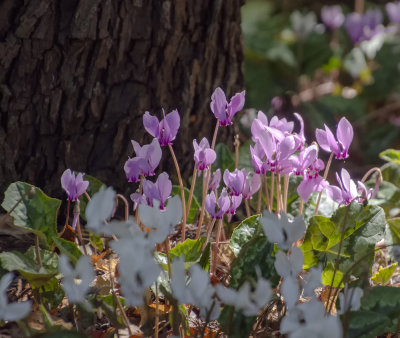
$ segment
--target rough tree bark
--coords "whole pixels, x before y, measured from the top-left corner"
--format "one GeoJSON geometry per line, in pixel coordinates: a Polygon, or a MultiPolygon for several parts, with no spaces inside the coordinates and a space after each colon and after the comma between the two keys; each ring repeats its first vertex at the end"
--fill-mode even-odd
{"type": "MultiPolygon", "coordinates": [[[[160,115],[162,106],[168,111],[177,108],[181,115],[181,128],[174,146],[187,171],[191,171],[188,165],[192,152],[191,142],[194,137],[211,136],[215,120],[210,118],[209,101],[213,89],[220,85],[230,94],[243,89],[242,63],[243,57],[240,24],[240,8],[244,0],[54,0],[2,0],[0,7],[0,192],[13,180],[23,180],[36,184],[55,196],[60,196],[60,177],[65,168],[89,173],[124,192],[128,190],[122,165],[133,152],[130,139],[147,143],[152,139],[144,131],[141,118],[146,110],[160,115]]],[[[172,168],[165,149],[163,166],[172,168]]]]}

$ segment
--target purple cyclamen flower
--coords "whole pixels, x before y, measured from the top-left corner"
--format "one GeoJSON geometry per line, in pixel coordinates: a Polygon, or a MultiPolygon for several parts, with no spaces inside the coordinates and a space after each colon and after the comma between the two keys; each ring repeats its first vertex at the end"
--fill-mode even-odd
{"type": "Polygon", "coordinates": [[[236,213],[236,209],[240,206],[241,203],[243,198],[242,195],[238,195],[240,196],[231,196],[230,206],[226,213],[229,215],[233,215],[236,213]]]}
{"type": "Polygon", "coordinates": [[[240,111],[243,107],[245,102],[245,90],[240,93],[236,93],[231,99],[228,104],[224,91],[219,87],[215,89],[215,90],[211,97],[212,100],[210,106],[212,111],[214,115],[219,121],[221,126],[231,125],[233,123],[232,120],[235,114],[240,111]]]}
{"type": "Polygon", "coordinates": [[[283,141],[277,144],[275,160],[273,164],[271,164],[271,171],[281,174],[289,174],[292,170],[292,164],[290,160],[290,156],[297,150],[298,146],[295,139],[294,135],[290,135],[285,137],[283,141]]]}
{"type": "Polygon", "coordinates": [[[325,26],[332,30],[339,28],[344,22],[345,18],[343,14],[342,9],[339,5],[334,5],[336,6],[323,6],[321,10],[321,19],[325,26]]]}
{"type": "Polygon", "coordinates": [[[247,199],[251,199],[252,195],[254,194],[260,189],[261,185],[261,176],[257,174],[250,176],[250,173],[247,173],[245,169],[241,169],[244,175],[244,181],[242,193],[243,198],[247,199]]]}
{"type": "Polygon", "coordinates": [[[205,201],[205,208],[210,215],[214,218],[219,219],[221,219],[223,216],[229,209],[231,205],[230,199],[228,194],[225,188],[222,191],[220,196],[217,201],[214,191],[207,195],[205,201]]]}
{"type": "Polygon", "coordinates": [[[400,2],[395,2],[397,3],[390,3],[386,4],[385,8],[390,21],[391,22],[397,25],[400,25],[400,2]]]}
{"type": "Polygon", "coordinates": [[[127,160],[124,166],[125,173],[128,181],[131,182],[135,182],[139,181],[141,175],[145,176],[152,176],[160,161],[162,156],[162,153],[160,145],[157,139],[155,137],[151,143],[142,147],[136,141],[132,140],[133,147],[135,151],[136,155],[135,157],[127,160]]]}
{"type": "Polygon", "coordinates": [[[353,129],[350,123],[346,118],[342,117],[339,122],[337,127],[336,134],[336,140],[330,129],[325,125],[325,130],[320,129],[316,129],[316,138],[320,147],[324,150],[328,152],[333,152],[337,159],[345,159],[349,156],[348,151],[354,136],[353,129]]]}
{"type": "MultiPolygon", "coordinates": [[[[212,190],[211,191],[218,189],[220,184],[221,178],[221,172],[219,168],[212,174],[212,176],[210,180],[208,190],[212,190]]],[[[204,171],[204,177],[206,177],[206,171],[204,171]]]]}
{"type": "Polygon", "coordinates": [[[312,192],[319,192],[326,187],[326,181],[319,174],[320,171],[324,169],[324,165],[323,161],[319,159],[315,159],[314,163],[308,168],[304,172],[304,178],[297,188],[297,191],[300,197],[305,201],[307,201],[312,192]]]}
{"type": "Polygon", "coordinates": [[[353,200],[357,197],[358,193],[356,184],[354,182],[350,177],[350,175],[347,170],[343,168],[341,171],[341,177],[336,172],[336,177],[340,187],[329,185],[326,188],[326,192],[328,196],[339,204],[347,205],[353,200]]]}
{"type": "Polygon", "coordinates": [[[365,40],[369,40],[379,33],[383,32],[384,30],[383,26],[382,25],[383,18],[382,13],[379,9],[370,9],[365,12],[365,13],[363,17],[363,21],[364,25],[363,30],[363,35],[365,40]]]}
{"type": "Polygon", "coordinates": [[[354,43],[358,43],[362,41],[364,28],[363,16],[359,13],[350,13],[346,18],[345,22],[345,26],[346,30],[353,42],[354,43]]]}
{"type": "Polygon", "coordinates": [[[131,194],[131,200],[136,203],[134,208],[136,208],[137,204],[144,204],[153,207],[153,200],[155,199],[160,202],[160,209],[164,211],[165,203],[170,196],[172,189],[172,184],[167,173],[163,172],[158,177],[155,183],[148,180],[143,180],[143,195],[137,193],[131,194]]]}
{"type": "Polygon", "coordinates": [[[178,111],[174,110],[166,115],[163,108],[163,118],[160,122],[156,116],[152,116],[149,112],[145,112],[145,114],[143,117],[143,123],[146,130],[149,134],[158,139],[161,146],[171,145],[177,134],[180,124],[180,117],[178,111]]]}
{"type": "Polygon", "coordinates": [[[318,149],[316,144],[314,144],[310,146],[301,151],[298,155],[292,155],[290,158],[293,170],[293,173],[298,176],[299,175],[304,175],[305,170],[311,166],[316,160],[318,155],[318,149]]]}
{"type": "Polygon", "coordinates": [[[243,188],[244,181],[245,177],[244,173],[241,170],[235,169],[235,171],[231,173],[226,169],[224,173],[223,178],[225,184],[230,190],[230,195],[237,196],[241,195],[243,188]]]}
{"type": "Polygon", "coordinates": [[[85,174],[79,173],[76,177],[75,174],[69,169],[68,169],[63,172],[61,179],[61,182],[62,188],[66,191],[68,196],[68,200],[72,201],[76,201],[80,195],[82,195],[87,190],[89,183],[89,181],[84,181],[83,179],[83,175],[85,174]]]}
{"type": "Polygon", "coordinates": [[[195,166],[197,170],[202,171],[206,169],[209,169],[211,165],[216,159],[216,154],[214,150],[210,148],[210,146],[208,140],[204,137],[200,142],[200,144],[197,143],[197,140],[193,140],[193,144],[195,152],[194,153],[195,166]]]}
{"type": "Polygon", "coordinates": [[[306,139],[305,140],[304,129],[304,123],[303,119],[300,114],[296,113],[294,113],[295,118],[296,117],[300,124],[300,130],[298,134],[294,134],[295,140],[298,145],[297,148],[297,150],[301,151],[303,149],[306,139]]]}

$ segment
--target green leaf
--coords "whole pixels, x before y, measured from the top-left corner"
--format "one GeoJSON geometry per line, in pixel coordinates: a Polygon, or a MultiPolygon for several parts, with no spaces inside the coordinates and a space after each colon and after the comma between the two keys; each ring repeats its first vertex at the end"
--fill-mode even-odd
{"type": "Polygon", "coordinates": [[[221,312],[220,317],[219,315],[218,321],[221,325],[223,331],[227,336],[236,338],[249,337],[250,334],[253,328],[253,326],[257,318],[256,316],[246,316],[240,311],[236,310],[231,306],[225,306],[221,312]]]}
{"type": "Polygon", "coordinates": [[[11,213],[15,225],[27,229],[40,237],[44,246],[51,246],[53,236],[57,236],[57,215],[61,202],[60,200],[50,197],[43,193],[43,191],[27,183],[21,182],[15,182],[8,187],[5,193],[5,197],[2,206],[8,212],[13,208],[26,192],[33,188],[35,189],[33,193],[26,196],[23,199],[15,208],[11,213]]]}
{"type": "Polygon", "coordinates": [[[203,252],[200,259],[199,263],[200,265],[203,269],[208,271],[210,266],[210,261],[211,247],[211,243],[208,243],[203,252]]]}
{"type": "Polygon", "coordinates": [[[398,165],[400,165],[400,150],[391,149],[387,149],[379,154],[379,157],[384,160],[390,162],[392,162],[398,165]]]}
{"type": "Polygon", "coordinates": [[[385,333],[393,332],[397,331],[398,319],[398,315],[400,311],[400,289],[395,287],[380,286],[376,286],[366,291],[361,301],[361,308],[357,311],[350,313],[349,324],[347,332],[347,337],[354,338],[371,338],[382,335],[385,333]]]}
{"type": "Polygon", "coordinates": [[[304,268],[307,269],[319,262],[324,262],[328,261],[333,262],[336,260],[341,234],[342,223],[345,222],[345,228],[343,244],[340,253],[340,262],[339,269],[345,273],[356,261],[360,261],[357,267],[351,272],[356,276],[366,270],[361,267],[367,263],[369,271],[371,267],[374,255],[374,245],[383,238],[386,225],[385,215],[383,209],[377,206],[366,206],[353,202],[348,206],[337,209],[331,218],[320,216],[311,217],[304,241],[301,247],[305,257],[305,264],[304,268]]]}
{"type": "Polygon", "coordinates": [[[238,256],[233,261],[231,265],[231,274],[230,287],[237,289],[245,280],[250,278],[257,279],[257,270],[259,267],[262,278],[269,279],[273,287],[275,287],[279,281],[280,277],[277,275],[274,264],[275,263],[274,250],[274,245],[268,241],[264,235],[260,235],[255,237],[254,237],[243,246],[238,256]]]}
{"type": "Polygon", "coordinates": [[[60,253],[66,255],[70,261],[74,264],[76,264],[79,259],[83,254],[82,253],[74,242],[69,241],[62,238],[60,238],[54,237],[53,239],[54,243],[60,251],[60,253]]]}
{"type": "Polygon", "coordinates": [[[104,247],[104,245],[101,236],[94,234],[90,233],[89,240],[91,245],[95,248],[100,251],[103,251],[104,247]]]}
{"type": "Polygon", "coordinates": [[[236,257],[242,248],[249,240],[255,236],[263,233],[262,227],[259,221],[259,215],[254,215],[242,221],[234,230],[231,237],[229,245],[236,257]]]}
{"type": "Polygon", "coordinates": [[[40,255],[42,259],[42,267],[39,266],[36,259],[35,247],[31,246],[25,254],[16,251],[8,252],[4,252],[0,254],[1,263],[3,268],[9,271],[17,270],[33,287],[38,288],[44,285],[58,273],[58,255],[49,251],[40,249],[40,255]]]}
{"type": "Polygon", "coordinates": [[[378,271],[371,278],[375,285],[376,284],[385,284],[388,282],[395,271],[398,265],[398,263],[396,262],[386,267],[382,267],[380,266],[378,271]]]}
{"type": "Polygon", "coordinates": [[[235,162],[234,155],[224,143],[218,143],[215,147],[215,151],[217,156],[216,160],[213,164],[212,166],[212,170],[214,171],[218,168],[220,168],[222,176],[226,169],[230,170],[228,171],[233,171],[235,168],[235,162]]]}
{"type": "Polygon", "coordinates": [[[42,302],[48,308],[52,310],[53,310],[57,309],[59,305],[62,301],[65,295],[65,293],[59,282],[59,280],[55,277],[53,277],[40,288],[40,294],[42,302]]]}
{"type": "MultiPolygon", "coordinates": [[[[193,223],[197,213],[199,212],[200,208],[199,202],[198,201],[195,195],[193,195],[191,205],[187,219],[187,224],[193,223]]],[[[180,187],[176,185],[173,185],[171,195],[173,196],[177,195],[181,197],[180,187]]],[[[184,192],[186,204],[187,208],[190,191],[186,188],[184,186],[184,192]]]]}
{"type": "Polygon", "coordinates": [[[180,257],[184,256],[186,269],[187,268],[196,263],[199,262],[202,254],[202,247],[205,242],[205,238],[200,238],[196,240],[187,239],[182,243],[177,244],[174,248],[170,250],[170,256],[171,262],[180,257]]]}
{"type": "MultiPolygon", "coordinates": [[[[330,286],[332,282],[334,271],[334,266],[330,261],[325,267],[322,273],[321,280],[323,285],[328,285],[330,286]]],[[[336,270],[336,271],[332,286],[335,287],[344,287],[344,283],[342,282],[341,284],[341,282],[343,278],[343,274],[340,270],[336,270]]]]}
{"type": "MultiPolygon", "coordinates": [[[[100,190],[101,186],[105,185],[99,180],[91,175],[85,174],[83,178],[84,180],[89,181],[89,185],[86,192],[87,192],[90,197],[91,197],[100,190]]],[[[85,214],[86,207],[88,203],[86,196],[82,195],[80,197],[79,195],[80,207],[80,217],[87,222],[85,214]]],[[[79,172],[75,172],[76,175],[79,172]]]]}

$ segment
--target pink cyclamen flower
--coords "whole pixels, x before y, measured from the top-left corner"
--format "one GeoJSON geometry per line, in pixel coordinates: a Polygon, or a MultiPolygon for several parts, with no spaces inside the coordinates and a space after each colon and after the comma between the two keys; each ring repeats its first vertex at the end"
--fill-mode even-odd
{"type": "Polygon", "coordinates": [[[163,108],[163,118],[160,122],[156,116],[152,116],[149,112],[145,112],[145,114],[143,117],[143,123],[146,130],[149,134],[158,139],[161,146],[171,145],[177,134],[180,124],[180,117],[178,111],[174,110],[166,115],[163,108]]]}
{"type": "Polygon", "coordinates": [[[165,209],[165,203],[170,196],[172,189],[172,184],[167,173],[163,172],[158,177],[155,183],[148,180],[143,180],[143,195],[137,193],[131,194],[131,198],[134,203],[135,201],[135,209],[138,204],[142,204],[147,205],[153,207],[153,199],[160,201],[160,209],[163,210],[165,209]]]}
{"type": "Polygon", "coordinates": [[[236,213],[236,209],[240,206],[241,203],[243,198],[242,195],[238,195],[240,196],[231,196],[231,201],[230,206],[226,213],[229,215],[233,215],[236,213]]]}
{"type": "Polygon", "coordinates": [[[325,26],[332,30],[339,28],[344,22],[345,18],[343,14],[342,9],[339,5],[334,5],[336,6],[323,6],[321,10],[321,19],[325,26]]]}
{"type": "Polygon", "coordinates": [[[305,201],[307,201],[312,192],[319,192],[326,187],[326,181],[319,174],[320,171],[324,169],[324,165],[323,161],[319,159],[315,159],[314,163],[310,165],[307,169],[304,170],[304,179],[297,188],[297,191],[300,197],[305,201]]]}
{"type": "Polygon", "coordinates": [[[214,150],[210,148],[210,146],[208,140],[204,137],[200,142],[200,144],[197,143],[197,140],[193,140],[193,144],[195,152],[194,154],[195,166],[197,170],[202,171],[206,169],[209,169],[211,165],[216,159],[216,154],[214,150]]]}
{"type": "Polygon", "coordinates": [[[212,111],[214,115],[219,121],[221,126],[231,125],[233,123],[232,120],[235,114],[240,111],[243,107],[245,102],[245,90],[240,93],[236,93],[231,99],[228,104],[224,91],[219,87],[215,89],[215,90],[211,97],[212,100],[210,106],[212,111]]]}
{"type": "Polygon", "coordinates": [[[337,159],[345,159],[349,156],[348,151],[354,136],[353,129],[350,123],[346,118],[342,117],[339,122],[337,127],[336,134],[336,140],[330,129],[325,125],[325,130],[320,129],[316,129],[316,138],[321,148],[326,151],[334,153],[337,159]]]}
{"type": "Polygon", "coordinates": [[[329,185],[326,188],[327,195],[333,200],[340,204],[346,205],[356,198],[358,194],[357,187],[353,180],[350,177],[350,175],[347,170],[342,168],[340,177],[336,172],[336,177],[340,187],[329,185]]]}
{"type": "Polygon", "coordinates": [[[70,169],[66,169],[68,170],[65,170],[61,178],[61,182],[62,188],[66,191],[68,196],[68,200],[72,201],[76,201],[80,195],[81,195],[86,192],[87,189],[89,184],[89,181],[84,181],[83,179],[83,175],[85,174],[79,173],[76,177],[75,175],[70,169]]]}
{"type": "MultiPolygon", "coordinates": [[[[210,180],[208,190],[212,190],[211,191],[218,189],[220,184],[221,178],[221,170],[218,168],[212,175],[211,179],[210,180]]],[[[206,176],[206,171],[204,171],[204,180],[206,176]]]]}
{"type": "Polygon", "coordinates": [[[235,171],[231,173],[227,168],[224,173],[223,178],[225,184],[230,190],[230,195],[237,196],[241,195],[242,191],[243,191],[243,187],[245,176],[242,170],[235,169],[235,171]]]}
{"type": "Polygon", "coordinates": [[[223,215],[230,209],[231,205],[230,199],[228,194],[225,188],[222,191],[220,196],[217,201],[214,191],[207,195],[205,201],[205,208],[210,215],[214,218],[218,219],[222,219],[223,215]]]}
{"type": "Polygon", "coordinates": [[[157,139],[155,137],[152,142],[149,144],[141,147],[136,141],[132,140],[133,147],[137,156],[127,160],[124,166],[125,173],[128,181],[131,182],[139,182],[141,174],[145,177],[154,175],[154,172],[158,165],[162,157],[162,153],[160,145],[157,139]]]}
{"type": "Polygon", "coordinates": [[[317,159],[318,153],[318,149],[316,144],[314,144],[310,146],[301,151],[298,155],[293,155],[289,158],[291,162],[293,170],[293,173],[298,176],[299,175],[304,175],[305,170],[311,166],[315,161],[317,159]]]}
{"type": "Polygon", "coordinates": [[[250,175],[245,169],[242,169],[245,179],[244,177],[244,182],[243,186],[242,193],[243,198],[247,199],[251,199],[252,195],[254,194],[260,189],[261,185],[261,177],[259,174],[255,174],[251,176],[250,175]]]}

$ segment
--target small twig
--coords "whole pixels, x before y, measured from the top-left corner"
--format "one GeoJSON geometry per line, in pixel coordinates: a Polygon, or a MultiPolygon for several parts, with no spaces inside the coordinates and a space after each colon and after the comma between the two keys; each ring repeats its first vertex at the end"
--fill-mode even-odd
{"type": "Polygon", "coordinates": [[[118,199],[118,198],[122,200],[124,204],[125,208],[125,221],[128,221],[129,219],[129,204],[127,200],[123,195],[119,194],[116,195],[117,201],[118,199]]]}

